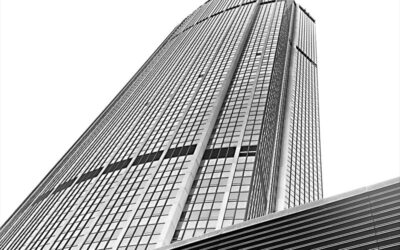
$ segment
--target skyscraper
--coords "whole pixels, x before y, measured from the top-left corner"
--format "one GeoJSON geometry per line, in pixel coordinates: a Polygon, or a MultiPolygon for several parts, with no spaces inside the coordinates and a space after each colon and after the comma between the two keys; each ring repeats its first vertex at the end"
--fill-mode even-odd
{"type": "Polygon", "coordinates": [[[319,126],[317,72],[314,19],[302,8],[292,1],[209,0],[178,25],[128,83],[0,229],[0,249],[152,249],[250,219],[322,198],[322,191],[319,126]]]}

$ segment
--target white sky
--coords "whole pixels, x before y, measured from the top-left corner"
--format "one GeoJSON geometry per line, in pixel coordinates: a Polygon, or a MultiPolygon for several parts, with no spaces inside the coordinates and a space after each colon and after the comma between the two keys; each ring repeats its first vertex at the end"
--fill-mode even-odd
{"type": "MultiPolygon", "coordinates": [[[[2,0],[0,11],[0,172],[0,225],[5,221],[131,77],[175,26],[206,0],[161,0],[149,1],[71,0],[65,1],[43,0],[2,0]]],[[[298,0],[317,20],[317,32],[319,59],[322,153],[325,193],[325,197],[400,176],[399,161],[400,145],[399,141],[400,59],[399,44],[400,20],[400,0],[329,0],[298,0]]]]}

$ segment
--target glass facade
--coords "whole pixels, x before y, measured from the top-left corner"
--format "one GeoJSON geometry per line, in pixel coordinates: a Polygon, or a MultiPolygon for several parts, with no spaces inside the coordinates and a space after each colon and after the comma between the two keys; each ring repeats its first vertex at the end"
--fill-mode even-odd
{"type": "Polygon", "coordinates": [[[0,249],[152,249],[271,213],[281,208],[288,208],[322,198],[321,162],[320,155],[317,72],[314,19],[292,1],[209,0],[178,25],[141,68],[1,228],[0,235],[0,249]]]}
{"type": "Polygon", "coordinates": [[[319,116],[318,89],[316,41],[315,21],[304,8],[299,7],[296,16],[296,33],[293,38],[296,42],[293,47],[292,64],[292,78],[289,85],[288,94],[289,98],[287,112],[287,119],[284,139],[285,149],[285,158],[282,158],[282,163],[285,171],[282,171],[285,181],[281,181],[280,185],[285,186],[282,195],[284,202],[280,207],[284,209],[304,204],[319,199],[323,199],[323,194],[321,164],[321,156],[319,116]]]}

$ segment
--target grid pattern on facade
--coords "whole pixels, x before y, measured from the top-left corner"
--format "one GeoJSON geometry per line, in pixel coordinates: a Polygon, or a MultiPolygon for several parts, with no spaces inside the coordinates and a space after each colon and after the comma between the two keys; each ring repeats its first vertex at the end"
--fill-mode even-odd
{"type": "MultiPolygon", "coordinates": [[[[279,149],[277,131],[281,119],[280,101],[285,92],[286,49],[292,1],[212,0],[206,2],[179,24],[138,72],[24,202],[0,230],[0,249],[152,249],[179,240],[190,238],[270,212],[273,201],[275,180],[273,159],[279,149]]],[[[294,196],[315,197],[306,202],[322,196],[319,150],[319,134],[316,68],[315,31],[310,28],[314,21],[302,8],[300,37],[296,49],[297,61],[296,108],[291,109],[297,122],[314,128],[291,129],[291,146],[299,146],[301,151],[305,148],[300,140],[313,141],[315,161],[303,161],[290,168],[287,194],[288,205],[294,196]],[[312,110],[312,115],[307,113],[308,120],[304,123],[303,110],[312,110]],[[311,96],[315,99],[309,103],[298,101],[311,96]],[[306,168],[312,170],[301,179],[306,168]],[[303,189],[298,193],[293,183],[303,189]]]]}
{"type": "MultiPolygon", "coordinates": [[[[109,237],[105,237],[99,245],[97,245],[97,239],[102,239],[100,238],[107,233],[104,229],[99,232],[92,232],[92,233],[86,242],[89,244],[91,243],[91,246],[96,245],[101,248],[102,248],[107,245],[107,242],[109,239],[109,237]],[[96,239],[94,243],[92,239],[96,239]]],[[[162,125],[161,127],[165,132],[168,128],[169,129],[171,130],[170,126],[167,126],[173,124],[173,122],[166,122],[161,121],[160,124],[162,125]],[[166,127],[165,124],[168,124],[166,127]]],[[[180,97],[176,99],[179,101],[176,101],[175,105],[168,105],[171,107],[176,107],[182,99],[183,95],[178,93],[177,96],[180,97]]],[[[156,138],[160,141],[167,139],[168,139],[168,136],[166,135],[163,136],[163,133],[158,133],[157,135],[161,138],[156,138]]],[[[168,116],[168,112],[164,113],[164,117],[171,119],[177,118],[173,116],[168,116]]],[[[116,230],[113,235],[114,239],[112,240],[116,241],[115,237],[118,236],[118,232],[121,230],[116,230]]],[[[104,222],[101,228],[107,228],[108,224],[111,224],[107,222],[104,226],[104,222]]],[[[158,146],[158,145],[151,143],[150,143],[150,147],[158,146]]],[[[178,110],[174,109],[169,113],[175,112],[178,110]]],[[[177,75],[182,74],[180,71],[177,71],[177,75]]],[[[187,89],[184,89],[180,91],[183,92],[187,91],[187,89]]],[[[99,219],[98,223],[102,223],[103,221],[99,219]]],[[[113,217],[114,213],[112,213],[109,217],[113,217]]],[[[146,142],[152,142],[152,140],[147,140],[146,142]]],[[[185,86],[194,86],[189,84],[188,84],[185,86]]],[[[114,242],[110,241],[112,242],[108,242],[108,243],[112,244],[114,242]]],[[[186,57],[190,59],[190,55],[186,57]]],[[[123,207],[122,206],[121,211],[123,211],[123,207]]],[[[185,63],[181,64],[185,66],[185,63]]],[[[108,229],[112,231],[112,228],[108,229]]],[[[105,210],[106,212],[109,210],[105,210]]],[[[147,151],[144,152],[148,152],[148,149],[147,151]]],[[[97,227],[94,228],[97,229],[97,227]]],[[[157,133],[152,133],[155,134],[157,133]]]]}
{"type": "MultiPolygon", "coordinates": [[[[246,219],[246,212],[250,199],[249,195],[252,177],[256,174],[255,167],[256,153],[259,149],[259,140],[262,135],[262,121],[266,106],[266,102],[269,90],[273,64],[274,64],[278,37],[285,2],[278,2],[261,5],[258,19],[259,23],[255,28],[259,29],[257,34],[261,40],[258,49],[254,43],[249,44],[249,49],[250,57],[256,57],[257,67],[250,72],[248,72],[254,81],[253,88],[247,109],[247,114],[246,121],[242,129],[242,135],[240,149],[247,149],[240,153],[235,163],[237,168],[233,169],[228,199],[225,205],[222,226],[223,227],[241,222],[246,219]]],[[[247,62],[246,61],[245,65],[253,59],[245,58],[247,62]]],[[[250,202],[257,205],[257,201],[253,200],[250,202]]]]}
{"type": "MultiPolygon", "coordinates": [[[[159,68],[163,68],[163,67],[162,63],[166,64],[165,61],[161,60],[160,57],[156,57],[154,61],[155,64],[159,64],[159,68]]],[[[124,98],[131,97],[131,101],[136,99],[134,98],[138,96],[130,96],[133,94],[128,90],[124,93],[124,98]]],[[[120,111],[121,114],[126,114],[127,110],[126,109],[128,107],[136,107],[131,103],[127,103],[125,109],[122,109],[120,111]]],[[[42,209],[43,213],[38,215],[37,217],[43,219],[42,217],[44,212],[48,212],[49,208],[50,207],[42,207],[42,209]]],[[[45,205],[49,204],[55,206],[54,202],[56,198],[60,198],[58,197],[54,197],[54,199],[49,199],[45,205]]],[[[144,72],[141,76],[134,80],[138,81],[148,75],[149,72],[144,72]]],[[[112,129],[115,124],[110,123],[112,124],[109,125],[109,129],[112,129]]],[[[153,70],[154,73],[154,69],[155,65],[150,65],[153,67],[148,67],[153,70]]],[[[143,90],[138,90],[137,92],[138,94],[142,93],[143,90]]],[[[124,131],[117,130],[116,131],[114,127],[114,132],[120,132],[124,131]]],[[[113,110],[117,109],[118,107],[119,106],[115,105],[113,110]]],[[[117,120],[122,118],[121,117],[113,119],[116,121],[119,121],[117,120]]],[[[108,142],[107,141],[103,141],[103,145],[108,142]]],[[[35,220],[33,223],[32,221],[32,225],[36,224],[35,220]]],[[[141,106],[140,108],[139,106],[137,110],[140,110],[141,106]]],[[[134,84],[135,86],[140,84],[135,83],[137,84],[134,84]]],[[[94,147],[98,144],[96,144],[92,146],[94,147]]],[[[108,130],[107,129],[106,133],[110,131],[108,130]]],[[[175,54],[179,56],[179,53],[175,54]]],[[[67,181],[63,183],[67,183],[69,181],[67,181]]],[[[63,196],[67,198],[67,195],[63,196]]],[[[101,137],[98,141],[100,141],[101,137]]],[[[111,113],[110,111],[109,116],[111,113]]],[[[121,99],[120,102],[122,102],[121,99]]],[[[64,178],[65,179],[69,177],[64,178]]],[[[164,69],[165,71],[165,66],[164,69]]],[[[63,174],[65,173],[60,173],[63,174]]]]}
{"type": "Polygon", "coordinates": [[[84,148],[95,138],[97,134],[115,113],[115,111],[125,97],[127,89],[131,87],[131,83],[136,79],[138,74],[144,70],[160,51],[164,47],[165,43],[163,43],[160,47],[132,79],[132,80],[121,92],[89,128],[85,133],[74,145],[39,185],[32,194],[23,204],[18,211],[20,211],[2,228],[1,237],[1,244],[3,244],[5,240],[9,240],[26,222],[28,218],[32,218],[33,214],[38,211],[39,205],[36,204],[32,205],[33,200],[36,196],[41,198],[47,197],[51,190],[67,172],[71,169],[63,165],[67,160],[72,160],[77,159],[72,155],[77,155],[81,153],[84,148]]]}
{"type": "Polygon", "coordinates": [[[82,195],[81,193],[80,195],[82,195]]]}
{"type": "MultiPolygon", "coordinates": [[[[205,121],[211,114],[210,110],[217,96],[220,86],[212,83],[219,82],[223,82],[227,71],[232,60],[229,54],[233,55],[239,40],[244,21],[251,8],[248,7],[235,10],[235,15],[223,15],[219,18],[224,18],[228,25],[223,22],[216,22],[216,29],[211,32],[216,36],[222,32],[217,30],[222,28],[227,37],[220,36],[221,39],[225,39],[226,42],[214,40],[214,44],[209,44],[210,59],[205,58],[201,59],[204,69],[197,67],[197,71],[193,74],[192,79],[202,82],[198,89],[196,94],[189,107],[186,115],[181,122],[180,127],[171,143],[171,147],[179,147],[191,145],[199,143],[199,139],[204,129],[205,121]],[[233,39],[235,36],[237,40],[233,39]],[[233,32],[228,34],[229,31],[233,32]]],[[[140,208],[134,216],[120,245],[121,250],[125,247],[136,247],[140,248],[149,244],[154,246],[158,240],[157,234],[143,234],[141,230],[154,225],[147,223],[148,218],[158,218],[153,224],[163,225],[176,196],[174,194],[179,188],[181,182],[176,180],[176,176],[182,177],[187,170],[189,163],[193,160],[191,156],[183,156],[175,159],[165,159],[163,160],[155,178],[151,182],[150,186],[147,192],[149,198],[142,201],[140,208]],[[154,209],[159,209],[162,211],[161,215],[155,215],[150,213],[148,217],[138,213],[141,211],[150,211],[154,209]],[[158,193],[164,193],[168,196],[156,203],[151,202],[158,193]]],[[[207,53],[202,53],[202,56],[207,56],[207,53]]]]}
{"type": "MultiPolygon", "coordinates": [[[[67,173],[72,171],[71,165],[64,165],[68,162],[72,162],[78,159],[78,156],[84,152],[84,151],[96,137],[103,127],[107,125],[110,120],[115,114],[130,95],[133,88],[137,84],[138,76],[144,75],[148,70],[152,68],[151,62],[157,62],[160,57],[156,57],[163,53],[160,52],[166,51],[166,43],[175,35],[183,30],[191,20],[196,20],[199,18],[198,13],[202,13],[202,10],[208,6],[205,4],[199,8],[190,15],[179,25],[175,29],[138,72],[103,112],[67,153],[40,184],[40,187],[46,186],[50,189],[60,182],[67,173]]],[[[32,194],[16,212],[15,215],[18,215],[12,217],[13,223],[6,223],[2,228],[7,229],[2,231],[0,235],[3,236],[4,232],[9,229],[10,224],[15,224],[16,219],[22,214],[20,213],[26,210],[34,198],[39,196],[40,199],[36,199],[36,202],[47,197],[51,190],[45,190],[36,188],[32,194]]],[[[36,211],[36,209],[31,209],[24,215],[32,215],[32,211],[36,211]]],[[[20,220],[24,220],[29,216],[25,216],[20,220]]],[[[26,221],[24,221],[18,224],[20,225],[26,221]]]]}
{"type": "MultiPolygon", "coordinates": [[[[225,217],[224,226],[240,222],[244,220],[255,153],[257,149],[257,145],[238,147],[242,142],[245,128],[252,133],[244,139],[244,144],[249,145],[252,140],[256,142],[258,138],[257,129],[262,119],[256,120],[258,109],[262,109],[262,100],[266,95],[268,83],[255,85],[260,69],[263,76],[272,72],[263,70],[268,67],[267,63],[272,64],[275,45],[279,21],[282,13],[283,3],[281,2],[262,6],[237,69],[235,76],[231,84],[211,136],[205,153],[192,186],[190,194],[185,206],[174,236],[174,240],[179,240],[203,234],[217,227],[219,217],[225,217]],[[238,157],[228,153],[228,149],[237,152],[238,157]],[[246,116],[253,100],[252,113],[246,116]],[[223,198],[224,194],[229,197],[229,201],[224,203],[223,198]],[[232,171],[234,176],[229,183],[229,176],[232,171]],[[221,206],[225,206],[228,210],[221,210],[221,206]],[[215,195],[214,199],[208,198],[215,195]]],[[[257,116],[262,116],[261,110],[257,116]]]]}
{"type": "Polygon", "coordinates": [[[298,36],[298,46],[296,46],[296,64],[295,83],[293,86],[291,108],[290,106],[291,118],[289,141],[289,153],[286,190],[285,208],[292,207],[313,201],[323,197],[322,183],[319,120],[318,87],[315,43],[315,24],[302,9],[298,14],[299,35],[298,36]]]}
{"type": "MultiPolygon", "coordinates": [[[[190,89],[199,84],[197,83],[190,83],[186,84],[182,84],[178,89],[173,100],[173,104],[167,105],[169,107],[160,114],[160,119],[157,125],[153,129],[151,134],[145,142],[141,152],[150,152],[158,150],[161,147],[165,148],[167,143],[171,136],[171,132],[176,131],[176,121],[182,117],[182,107],[189,105],[186,103],[194,94],[190,89]],[[191,94],[187,96],[183,95],[185,91],[191,94]]],[[[116,210],[120,214],[124,214],[124,216],[128,217],[131,209],[136,203],[133,199],[137,199],[137,197],[131,196],[125,197],[124,195],[120,195],[121,191],[133,193],[136,190],[130,190],[131,186],[125,186],[125,182],[130,182],[131,176],[137,171],[133,171],[131,174],[124,177],[124,182],[119,185],[119,190],[115,196],[121,196],[117,199],[124,202],[124,203],[131,204],[131,208],[127,211],[126,206],[116,210]]],[[[108,238],[103,239],[101,243],[97,239],[94,243],[93,241],[96,237],[101,239],[101,235],[105,234],[107,230],[112,230],[112,228],[98,231],[98,227],[103,224],[102,219],[97,222],[99,224],[84,243],[92,245],[101,244],[97,247],[102,247],[107,244],[108,238]]],[[[171,151],[171,154],[168,158],[173,158],[180,155],[183,151],[190,155],[191,150],[190,149],[191,147],[184,148],[179,148],[179,154],[174,155],[178,150],[178,149],[171,151]]],[[[103,213],[102,217],[111,218],[116,214],[113,213],[109,214],[103,213]]],[[[120,226],[120,222],[115,222],[116,226],[120,226]]],[[[154,168],[156,164],[156,160],[151,167],[154,168]]],[[[107,206],[113,207],[112,202],[107,206]]],[[[114,237],[118,236],[118,233],[114,233],[114,237]]],[[[189,54],[187,58],[189,58],[193,55],[189,54]]],[[[164,151],[156,151],[160,153],[164,151]]],[[[108,244],[112,244],[111,240],[108,244]]],[[[170,152],[168,149],[167,154],[170,152]]],[[[149,165],[145,168],[148,169],[149,165]]],[[[108,213],[108,210],[104,211],[108,213]]],[[[145,183],[147,182],[147,177],[145,183]]]]}
{"type": "Polygon", "coordinates": [[[291,35],[290,30],[292,19],[292,14],[293,2],[288,0],[282,10],[278,35],[276,38],[275,59],[273,64],[270,68],[271,72],[269,81],[270,81],[268,94],[264,100],[265,104],[262,111],[262,127],[260,127],[260,133],[254,173],[252,179],[250,194],[250,200],[246,215],[247,219],[258,217],[269,213],[274,212],[275,201],[273,196],[275,192],[275,180],[276,170],[279,166],[279,162],[274,162],[275,154],[281,150],[278,143],[280,141],[279,134],[280,125],[283,121],[280,117],[284,95],[286,94],[286,80],[285,76],[287,68],[287,58],[286,54],[289,46],[288,41],[291,35]]]}
{"type": "MultiPolygon", "coordinates": [[[[60,178],[72,169],[62,165],[66,163],[66,160],[76,160],[78,155],[82,153],[84,148],[90,144],[92,139],[96,137],[96,133],[100,131],[109,120],[126,100],[130,93],[127,91],[137,85],[138,77],[144,75],[146,72],[154,66],[149,63],[157,62],[161,53],[166,51],[166,43],[170,41],[174,35],[182,31],[182,29],[186,28],[190,20],[198,20],[194,16],[201,12],[208,5],[203,5],[186,18],[181,24],[176,27],[163,43],[143,66],[135,75],[127,85],[120,92],[102,113],[74,145],[46,177],[41,183],[47,185],[51,188],[59,182],[60,178]],[[58,177],[53,177],[56,172],[58,177]],[[52,185],[47,184],[51,181],[52,185]],[[60,170],[60,166],[64,168],[60,170]]],[[[23,211],[27,206],[29,202],[36,197],[45,197],[46,192],[42,192],[42,196],[38,194],[44,190],[36,190],[24,203],[18,211],[23,211]]],[[[8,227],[5,224],[2,228],[8,227]]],[[[0,232],[2,236],[4,231],[0,232]]],[[[16,218],[14,215],[12,219],[16,218]]]]}

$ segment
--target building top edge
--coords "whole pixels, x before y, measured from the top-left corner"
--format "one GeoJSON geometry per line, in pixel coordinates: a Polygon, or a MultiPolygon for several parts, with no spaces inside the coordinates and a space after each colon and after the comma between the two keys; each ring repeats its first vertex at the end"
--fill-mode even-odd
{"type": "Polygon", "coordinates": [[[305,13],[315,24],[315,20],[311,15],[305,8],[300,5],[298,5],[301,11],[303,11],[303,13],[305,13]]]}

